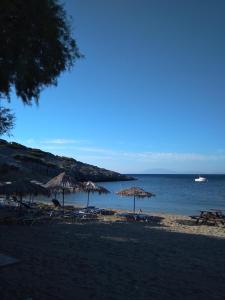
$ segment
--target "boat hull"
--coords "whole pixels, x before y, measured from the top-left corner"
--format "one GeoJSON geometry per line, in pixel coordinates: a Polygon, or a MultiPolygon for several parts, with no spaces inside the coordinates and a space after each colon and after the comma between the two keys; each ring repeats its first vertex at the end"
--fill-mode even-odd
{"type": "Polygon", "coordinates": [[[203,177],[198,177],[200,178],[195,178],[194,181],[197,182],[205,182],[207,179],[203,177]]]}

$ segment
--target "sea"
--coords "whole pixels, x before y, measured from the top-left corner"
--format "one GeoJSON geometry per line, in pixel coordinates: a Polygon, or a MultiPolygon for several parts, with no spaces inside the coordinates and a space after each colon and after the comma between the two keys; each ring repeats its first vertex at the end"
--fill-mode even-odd
{"type": "MultiPolygon", "coordinates": [[[[194,179],[199,175],[180,175],[176,174],[170,175],[159,174],[155,175],[154,174],[146,175],[129,174],[137,180],[131,181],[101,182],[97,183],[110,191],[110,193],[99,195],[95,193],[90,193],[90,201],[89,205],[101,208],[111,208],[123,210],[133,210],[133,197],[124,197],[116,195],[116,192],[133,186],[142,188],[147,191],[154,193],[156,197],[137,199],[136,202],[136,211],[140,210],[144,213],[156,212],[186,215],[198,215],[200,210],[220,209],[225,211],[225,175],[207,175],[201,174],[201,176],[207,178],[207,182],[195,182],[194,179]]],[[[87,202],[87,193],[73,193],[65,195],[65,205],[70,204],[85,207],[87,202]]],[[[61,201],[61,196],[59,193],[57,200],[61,201]]]]}

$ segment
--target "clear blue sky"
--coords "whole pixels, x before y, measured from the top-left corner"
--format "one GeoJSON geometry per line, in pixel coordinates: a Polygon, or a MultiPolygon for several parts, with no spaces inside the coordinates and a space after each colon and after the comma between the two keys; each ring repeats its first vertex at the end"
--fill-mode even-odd
{"type": "Polygon", "coordinates": [[[58,86],[46,89],[42,92],[39,106],[26,107],[13,96],[10,106],[15,112],[17,119],[12,139],[32,147],[37,147],[47,151],[72,157],[85,162],[125,173],[160,172],[174,171],[182,173],[189,172],[225,172],[225,0],[219,0],[106,0],[66,0],[66,9],[73,18],[74,35],[82,52],[86,57],[78,62],[72,71],[62,75],[58,82],[58,86]]]}

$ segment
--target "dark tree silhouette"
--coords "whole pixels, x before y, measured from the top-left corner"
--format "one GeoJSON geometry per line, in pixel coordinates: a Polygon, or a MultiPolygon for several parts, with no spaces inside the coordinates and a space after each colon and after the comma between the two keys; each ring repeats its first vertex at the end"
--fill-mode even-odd
{"type": "Polygon", "coordinates": [[[9,133],[12,128],[13,128],[14,122],[15,119],[14,114],[11,113],[10,109],[5,108],[1,107],[0,108],[0,135],[7,133],[9,133]]]}
{"type": "MultiPolygon", "coordinates": [[[[0,98],[6,98],[10,99],[10,93],[13,87],[17,95],[26,104],[31,104],[33,100],[38,101],[41,90],[48,85],[57,85],[57,79],[60,73],[70,68],[81,55],[77,46],[76,41],[72,38],[70,25],[63,6],[56,0],[0,0],[0,98]]],[[[8,112],[3,109],[4,113],[8,112]]]]}

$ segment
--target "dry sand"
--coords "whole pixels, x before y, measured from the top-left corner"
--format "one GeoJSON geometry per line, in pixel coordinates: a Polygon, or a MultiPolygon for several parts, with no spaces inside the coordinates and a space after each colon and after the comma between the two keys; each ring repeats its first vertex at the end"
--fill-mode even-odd
{"type": "Polygon", "coordinates": [[[196,226],[189,217],[161,214],[155,214],[154,220],[151,224],[141,223],[129,223],[117,222],[115,217],[106,217],[100,222],[68,224],[70,223],[45,224],[29,226],[25,225],[0,225],[0,252],[15,257],[21,261],[17,264],[0,269],[0,300],[14,300],[77,299],[117,300],[136,299],[150,299],[154,300],[163,299],[191,299],[212,299],[225,300],[225,228],[213,226],[196,226]]]}

